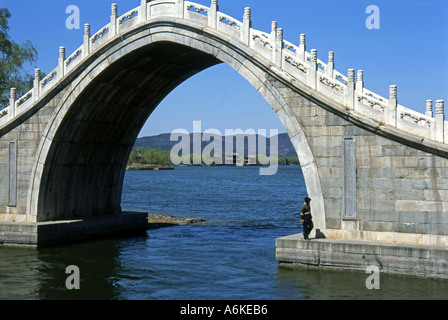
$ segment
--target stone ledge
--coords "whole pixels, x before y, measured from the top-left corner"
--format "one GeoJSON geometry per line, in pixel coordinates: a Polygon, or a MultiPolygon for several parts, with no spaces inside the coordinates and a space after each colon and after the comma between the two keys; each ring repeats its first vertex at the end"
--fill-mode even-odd
{"type": "Polygon", "coordinates": [[[382,273],[428,278],[448,280],[448,248],[443,246],[433,246],[413,244],[404,244],[362,240],[320,239],[304,240],[302,234],[297,234],[276,239],[276,260],[282,265],[289,264],[303,266],[337,269],[351,271],[360,271],[365,272],[367,267],[373,265],[379,267],[382,273]]]}
{"type": "Polygon", "coordinates": [[[413,245],[411,244],[422,245],[448,247],[448,235],[417,234],[413,233],[389,232],[353,230],[322,229],[322,233],[328,238],[333,239],[348,240],[377,241],[391,243],[413,245]]]}
{"type": "Polygon", "coordinates": [[[121,237],[133,235],[144,235],[147,229],[147,213],[120,213],[122,214],[107,215],[79,220],[59,221],[42,222],[36,223],[0,222],[0,245],[12,246],[37,247],[56,245],[69,242],[90,240],[101,237],[110,236],[117,236],[121,237]]]}

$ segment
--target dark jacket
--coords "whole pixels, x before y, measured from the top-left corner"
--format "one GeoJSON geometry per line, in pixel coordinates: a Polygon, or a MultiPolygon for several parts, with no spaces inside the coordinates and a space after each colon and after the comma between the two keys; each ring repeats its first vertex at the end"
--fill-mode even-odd
{"type": "Polygon", "coordinates": [[[301,209],[300,215],[302,220],[311,220],[312,218],[310,204],[307,204],[306,202],[302,204],[301,209]]]}

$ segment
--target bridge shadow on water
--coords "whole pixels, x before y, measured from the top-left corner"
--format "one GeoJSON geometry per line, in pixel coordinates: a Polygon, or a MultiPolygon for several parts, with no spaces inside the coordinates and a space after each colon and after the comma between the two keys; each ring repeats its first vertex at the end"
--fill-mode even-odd
{"type": "Polygon", "coordinates": [[[0,268],[3,280],[0,277],[0,299],[37,300],[75,300],[96,299],[107,300],[120,298],[120,292],[117,287],[115,281],[120,262],[120,240],[100,240],[66,245],[35,250],[11,248],[2,248],[2,259],[0,263],[0,268]],[[79,267],[80,273],[80,290],[67,290],[66,281],[72,272],[66,273],[66,268],[72,265],[79,267]]]}

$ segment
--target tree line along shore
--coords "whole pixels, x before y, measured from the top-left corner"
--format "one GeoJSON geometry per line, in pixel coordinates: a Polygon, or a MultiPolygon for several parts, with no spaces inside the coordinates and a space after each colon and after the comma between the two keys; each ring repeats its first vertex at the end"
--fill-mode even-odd
{"type": "MultiPolygon", "coordinates": [[[[157,168],[167,168],[173,166],[170,156],[170,152],[159,148],[143,147],[137,147],[132,150],[127,163],[127,170],[133,170],[157,168]]],[[[300,165],[299,161],[297,157],[278,156],[278,165],[300,165]]],[[[202,155],[190,154],[190,164],[201,162],[201,165],[207,165],[204,160],[202,155]]],[[[267,163],[263,158],[267,156],[257,155],[255,161],[255,165],[263,165],[263,163],[267,163]]],[[[223,156],[221,163],[226,164],[225,156],[223,156]]],[[[210,153],[211,159],[214,155],[210,153]]]]}

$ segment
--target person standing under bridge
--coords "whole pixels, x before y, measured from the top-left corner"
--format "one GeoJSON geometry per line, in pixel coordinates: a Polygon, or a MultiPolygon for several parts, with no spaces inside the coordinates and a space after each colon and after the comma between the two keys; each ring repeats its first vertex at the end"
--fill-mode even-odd
{"type": "Polygon", "coordinates": [[[313,221],[312,220],[311,209],[310,205],[311,199],[308,197],[306,197],[304,202],[301,207],[301,213],[300,211],[301,220],[303,227],[303,231],[304,239],[306,240],[310,240],[309,237],[310,232],[311,232],[314,227],[313,221]]]}

